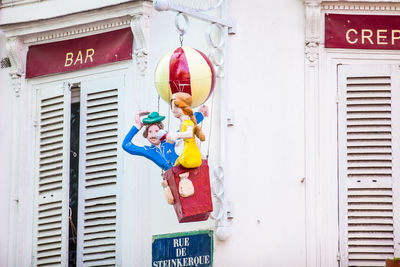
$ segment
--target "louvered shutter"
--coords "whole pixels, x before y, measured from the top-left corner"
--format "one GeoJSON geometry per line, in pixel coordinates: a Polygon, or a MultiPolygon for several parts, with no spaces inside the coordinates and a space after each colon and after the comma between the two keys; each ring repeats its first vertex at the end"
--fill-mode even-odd
{"type": "Polygon", "coordinates": [[[34,266],[67,266],[68,236],[68,206],[69,148],[70,97],[70,92],[66,85],[57,84],[57,85],[41,88],[37,90],[37,112],[38,120],[36,140],[36,193],[34,231],[34,266]]]}
{"type": "Polygon", "coordinates": [[[118,264],[117,252],[118,244],[118,222],[117,218],[118,210],[118,177],[117,173],[119,144],[118,133],[119,107],[118,95],[123,83],[122,76],[114,78],[82,83],[81,90],[80,161],[79,171],[80,175],[78,222],[78,266],[113,266],[118,264]]]}
{"type": "Polygon", "coordinates": [[[339,130],[339,206],[341,266],[385,266],[385,259],[393,257],[397,245],[394,234],[398,223],[393,223],[400,218],[394,218],[393,193],[393,164],[392,141],[394,137],[392,131],[392,92],[391,65],[338,65],[339,96],[338,120],[339,130]]]}

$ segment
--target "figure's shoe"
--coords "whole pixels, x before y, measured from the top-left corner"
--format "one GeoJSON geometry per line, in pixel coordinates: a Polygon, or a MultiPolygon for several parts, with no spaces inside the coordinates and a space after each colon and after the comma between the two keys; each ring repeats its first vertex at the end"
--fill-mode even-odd
{"type": "Polygon", "coordinates": [[[186,172],[179,175],[181,179],[179,183],[179,194],[183,197],[189,197],[193,195],[194,193],[194,187],[192,181],[188,179],[189,173],[190,172],[186,172]]]}
{"type": "Polygon", "coordinates": [[[164,190],[164,195],[168,204],[172,205],[176,202],[175,201],[170,188],[168,185],[167,181],[165,180],[163,180],[161,184],[164,190]]]}

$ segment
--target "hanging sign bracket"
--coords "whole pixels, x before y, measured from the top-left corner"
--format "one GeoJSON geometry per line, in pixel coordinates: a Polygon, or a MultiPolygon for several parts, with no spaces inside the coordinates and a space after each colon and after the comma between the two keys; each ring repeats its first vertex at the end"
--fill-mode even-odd
{"type": "Polygon", "coordinates": [[[227,27],[228,27],[228,33],[231,34],[236,34],[236,21],[232,19],[228,19],[228,20],[215,17],[208,15],[196,10],[188,8],[172,3],[167,0],[154,0],[153,4],[154,8],[158,11],[167,11],[169,10],[178,12],[195,18],[213,23],[216,23],[222,26],[227,27]]]}

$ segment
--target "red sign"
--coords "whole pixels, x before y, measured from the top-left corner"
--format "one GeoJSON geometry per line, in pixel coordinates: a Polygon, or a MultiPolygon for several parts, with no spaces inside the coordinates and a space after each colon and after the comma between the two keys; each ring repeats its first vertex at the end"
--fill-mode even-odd
{"type": "Polygon", "coordinates": [[[400,16],[380,15],[354,15],[332,14],[325,14],[325,48],[340,48],[363,49],[381,49],[396,50],[400,49],[400,16]]]}
{"type": "Polygon", "coordinates": [[[133,36],[130,28],[126,28],[119,30],[70,40],[49,43],[38,45],[30,46],[27,56],[27,62],[26,77],[29,78],[55,73],[65,72],[82,69],[108,63],[131,59],[132,55],[133,36]]]}

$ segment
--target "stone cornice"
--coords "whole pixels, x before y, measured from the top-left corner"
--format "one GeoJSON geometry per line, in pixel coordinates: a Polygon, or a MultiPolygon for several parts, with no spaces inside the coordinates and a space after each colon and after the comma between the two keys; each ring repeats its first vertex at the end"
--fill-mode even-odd
{"type": "Polygon", "coordinates": [[[321,4],[321,9],[324,11],[365,11],[369,12],[374,11],[381,12],[400,11],[400,1],[373,1],[375,2],[369,1],[358,1],[354,0],[352,1],[323,1],[321,4]]]}
{"type": "Polygon", "coordinates": [[[93,34],[114,30],[121,28],[129,27],[131,18],[136,15],[150,14],[151,10],[151,3],[144,1],[137,1],[88,11],[84,11],[63,16],[53,18],[17,23],[0,25],[0,30],[2,30],[7,38],[13,37],[17,37],[21,38],[23,42],[30,45],[32,44],[76,38],[84,35],[93,34]]]}
{"type": "Polygon", "coordinates": [[[12,89],[14,90],[16,97],[20,96],[21,86],[21,77],[23,76],[27,49],[22,42],[20,38],[16,37],[12,37],[7,39],[6,46],[7,53],[10,59],[11,65],[11,69],[9,73],[11,78],[12,84],[12,89]]]}
{"type": "Polygon", "coordinates": [[[89,24],[75,26],[44,32],[46,33],[38,33],[25,36],[24,43],[29,45],[32,44],[38,44],[43,43],[63,40],[73,38],[77,38],[88,35],[129,27],[131,19],[131,16],[124,16],[124,17],[96,22],[89,24]]]}

